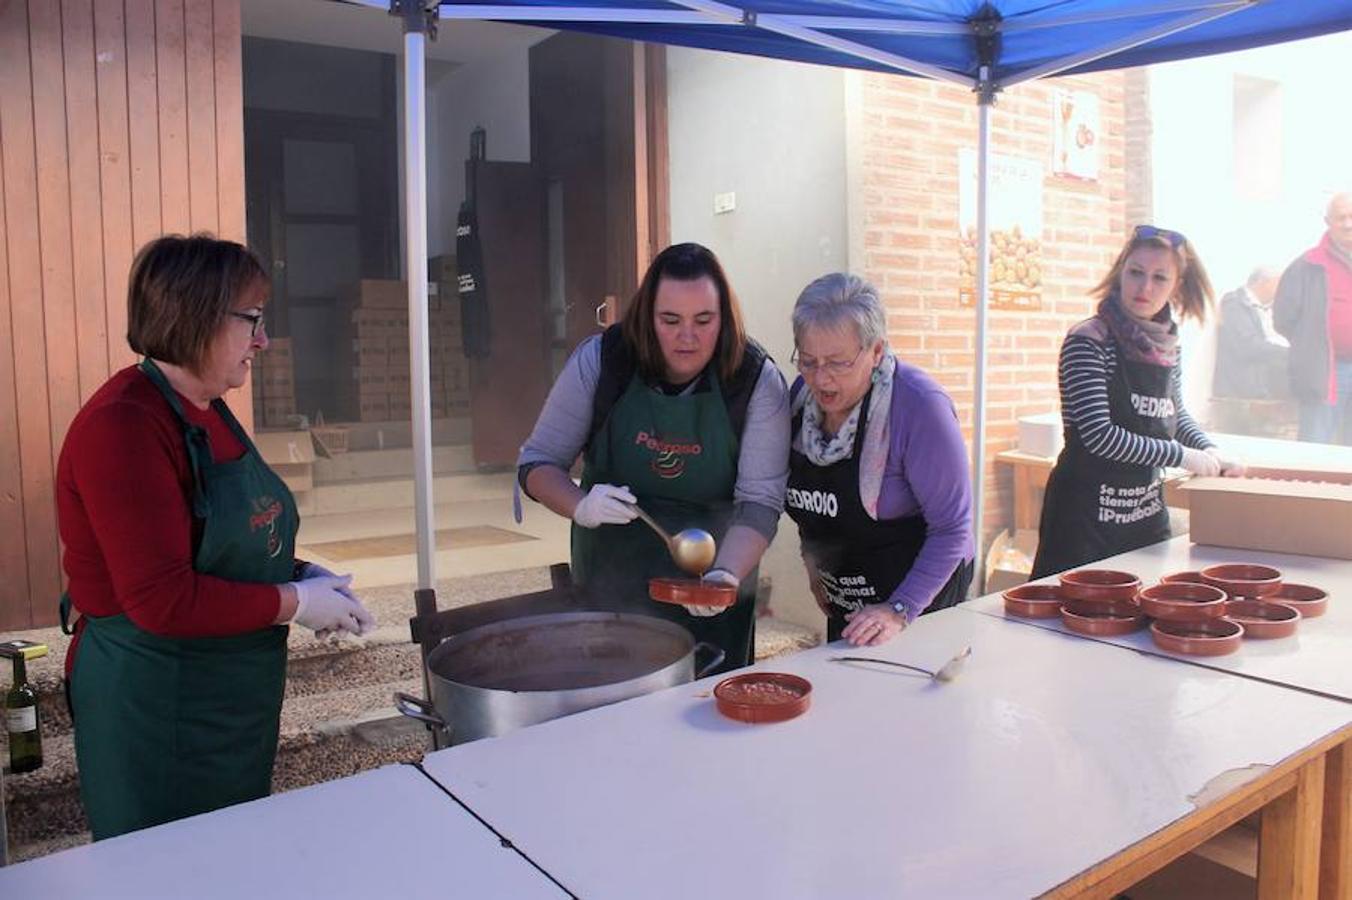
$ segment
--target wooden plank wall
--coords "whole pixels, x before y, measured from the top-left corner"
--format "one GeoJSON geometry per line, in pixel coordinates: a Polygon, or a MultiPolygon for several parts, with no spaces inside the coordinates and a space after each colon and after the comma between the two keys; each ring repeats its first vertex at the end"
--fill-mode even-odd
{"type": "MultiPolygon", "coordinates": [[[[56,461],[69,421],[111,373],[136,361],[125,342],[127,273],[136,248],[163,232],[209,231],[237,241],[245,237],[240,21],[239,0],[0,0],[0,631],[54,624],[62,581],[53,482],[56,461]]],[[[247,428],[253,423],[248,385],[229,399],[247,428]]]]}

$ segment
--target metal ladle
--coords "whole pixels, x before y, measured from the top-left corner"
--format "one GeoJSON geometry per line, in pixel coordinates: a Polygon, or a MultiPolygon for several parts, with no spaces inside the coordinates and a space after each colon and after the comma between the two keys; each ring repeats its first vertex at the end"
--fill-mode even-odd
{"type": "Polygon", "coordinates": [[[946,682],[952,681],[961,672],[972,652],[971,647],[967,646],[963,649],[936,671],[931,671],[921,667],[895,661],[871,657],[840,656],[828,658],[832,661],[879,664],[901,668],[924,674],[934,681],[946,682]]]}
{"type": "Polygon", "coordinates": [[[674,535],[670,534],[636,504],[630,504],[633,510],[665,543],[674,561],[679,568],[692,575],[699,576],[708,570],[715,560],[717,548],[715,540],[709,532],[698,528],[686,528],[674,535]]]}

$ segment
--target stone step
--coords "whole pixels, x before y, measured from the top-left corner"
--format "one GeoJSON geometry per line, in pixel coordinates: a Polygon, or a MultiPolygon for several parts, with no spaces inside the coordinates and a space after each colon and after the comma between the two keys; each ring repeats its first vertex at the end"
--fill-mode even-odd
{"type": "MultiPolygon", "coordinates": [[[[307,495],[307,515],[321,516],[390,509],[405,509],[414,507],[415,486],[412,474],[402,476],[316,485],[307,495]]],[[[460,474],[438,475],[433,478],[433,501],[440,504],[486,500],[500,500],[509,504],[515,487],[515,472],[501,472],[492,474],[460,474]]]]}
{"type": "MultiPolygon", "coordinates": [[[[318,457],[313,464],[313,477],[316,486],[374,479],[411,477],[414,465],[413,449],[407,447],[390,449],[349,452],[327,459],[318,457]]],[[[432,447],[433,469],[435,474],[470,474],[476,471],[471,444],[454,444],[432,447]]]]}

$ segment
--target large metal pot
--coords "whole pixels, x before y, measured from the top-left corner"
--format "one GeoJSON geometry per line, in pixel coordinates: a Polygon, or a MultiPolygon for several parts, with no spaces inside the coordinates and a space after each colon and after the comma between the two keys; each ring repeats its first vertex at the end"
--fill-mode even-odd
{"type": "Polygon", "coordinates": [[[442,730],[443,743],[460,744],[692,681],[721,664],[724,653],[711,645],[696,644],[689,632],[675,623],[648,616],[599,612],[569,612],[516,618],[467,630],[440,643],[427,657],[430,702],[399,692],[394,699],[402,713],[442,730]],[[697,668],[695,658],[698,653],[710,658],[697,668]]]}

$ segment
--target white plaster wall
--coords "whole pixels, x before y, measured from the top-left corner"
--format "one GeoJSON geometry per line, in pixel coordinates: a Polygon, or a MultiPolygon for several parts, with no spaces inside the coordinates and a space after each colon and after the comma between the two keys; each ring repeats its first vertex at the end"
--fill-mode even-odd
{"type": "MultiPolygon", "coordinates": [[[[1341,34],[1284,45],[1151,67],[1150,84],[1153,125],[1154,222],[1185,232],[1199,249],[1219,296],[1242,283],[1254,266],[1266,264],[1282,268],[1322,236],[1324,207],[1331,192],[1352,186],[1352,172],[1346,149],[1352,142],[1352,117],[1340,112],[1335,99],[1340,93],[1329,75],[1343,70],[1352,51],[1352,35],[1341,34]],[[1283,126],[1270,139],[1281,142],[1281,191],[1270,200],[1245,199],[1237,189],[1234,159],[1234,88],[1236,75],[1268,79],[1282,83],[1283,126]]],[[[1205,333],[1185,333],[1185,393],[1190,407],[1200,411],[1208,394],[1214,357],[1214,320],[1205,333]]]]}
{"type": "MultiPolygon", "coordinates": [[[[718,254],[741,301],[751,334],[768,348],[790,380],[794,374],[788,360],[793,347],[789,315],[798,291],[817,275],[846,268],[848,261],[844,73],[834,69],[671,47],[668,51],[668,72],[672,241],[700,241],[718,254]],[[735,192],[736,210],[716,215],[713,210],[715,193],[735,192]]],[[[810,598],[799,555],[796,528],[786,515],[760,570],[774,581],[772,607],[777,615],[810,627],[823,628],[823,620],[810,598]]]]}
{"type": "Polygon", "coordinates": [[[464,161],[468,158],[470,134],[477,125],[487,131],[487,155],[490,160],[521,162],[530,161],[529,46],[506,47],[493,58],[462,65],[432,80],[434,72],[429,69],[428,108],[428,255],[432,256],[454,252],[456,215],[464,196],[464,161]]]}

